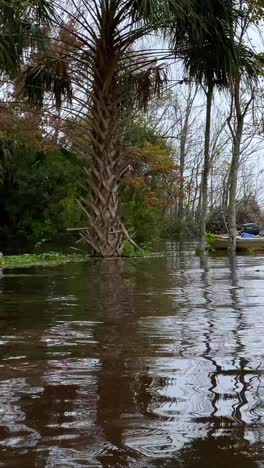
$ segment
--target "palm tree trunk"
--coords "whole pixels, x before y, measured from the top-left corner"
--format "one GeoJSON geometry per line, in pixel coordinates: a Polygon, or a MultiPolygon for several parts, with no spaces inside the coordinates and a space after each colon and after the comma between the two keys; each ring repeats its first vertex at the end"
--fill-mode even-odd
{"type": "Polygon", "coordinates": [[[202,174],[201,189],[201,198],[200,225],[200,241],[199,246],[202,253],[205,249],[205,240],[206,226],[206,222],[208,203],[208,178],[210,170],[210,147],[211,125],[212,104],[213,98],[213,84],[209,82],[207,93],[206,119],[205,135],[204,156],[204,161],[202,174]]]}
{"type": "Polygon", "coordinates": [[[90,228],[85,237],[94,250],[95,255],[102,257],[117,257],[121,255],[125,238],[125,231],[120,218],[118,194],[120,176],[122,169],[120,136],[121,120],[121,102],[117,86],[117,69],[119,51],[115,44],[115,12],[109,8],[101,17],[99,36],[96,46],[93,74],[93,83],[91,125],[90,131],[92,168],[89,183],[91,189],[85,210],[90,222],[90,228]]]}

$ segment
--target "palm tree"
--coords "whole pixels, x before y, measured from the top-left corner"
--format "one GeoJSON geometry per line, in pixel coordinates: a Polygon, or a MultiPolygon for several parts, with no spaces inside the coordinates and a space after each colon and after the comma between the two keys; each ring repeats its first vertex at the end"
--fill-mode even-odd
{"type": "MultiPolygon", "coordinates": [[[[74,103],[82,101],[83,119],[90,118],[88,127],[90,144],[90,150],[87,159],[90,169],[87,178],[90,189],[86,199],[81,200],[81,206],[88,220],[89,226],[81,231],[82,238],[89,243],[96,255],[104,257],[120,256],[123,250],[124,240],[130,237],[122,222],[119,209],[119,184],[128,164],[127,149],[124,138],[127,117],[136,108],[145,108],[149,99],[160,92],[164,79],[163,72],[156,59],[147,52],[138,52],[134,46],[139,39],[145,36],[167,16],[171,4],[170,0],[70,0],[67,7],[57,4],[57,15],[54,22],[66,33],[62,41],[59,71],[57,65],[58,61],[43,57],[27,67],[23,74],[23,78],[20,88],[20,94],[28,95],[33,103],[43,105],[44,90],[54,92],[56,100],[60,105],[60,94],[69,96],[70,92],[69,76],[74,92],[74,103]],[[69,59],[66,49],[66,43],[73,42],[73,38],[78,40],[78,44],[69,59]],[[62,12],[68,19],[68,23],[61,21],[62,12]]],[[[172,13],[182,18],[191,0],[175,0],[172,13]]]]}
{"type": "Polygon", "coordinates": [[[0,72],[5,74],[9,77],[14,78],[25,58],[25,53],[40,45],[43,39],[42,28],[44,24],[48,24],[51,18],[53,11],[49,0],[30,0],[26,2],[13,2],[1,0],[0,3],[0,72]]]}
{"type": "Polygon", "coordinates": [[[196,14],[203,19],[200,24],[200,28],[193,29],[192,25],[184,23],[179,32],[179,25],[173,30],[172,39],[172,45],[177,53],[182,55],[184,60],[185,68],[190,78],[193,79],[204,87],[206,95],[206,117],[204,147],[204,159],[202,171],[200,195],[201,199],[200,211],[199,215],[200,221],[200,250],[204,252],[205,246],[206,221],[208,204],[208,179],[210,168],[210,142],[212,115],[212,108],[214,89],[217,88],[221,90],[231,86],[239,69],[241,60],[241,55],[245,56],[247,52],[246,48],[236,42],[235,38],[234,29],[237,18],[233,0],[201,0],[195,2],[196,14]]]}
{"type": "MultiPolygon", "coordinates": [[[[89,12],[94,8],[93,17],[96,28],[89,33],[91,82],[90,134],[92,167],[89,181],[91,190],[89,199],[84,201],[82,205],[90,221],[90,230],[82,233],[97,255],[105,257],[120,256],[122,252],[125,240],[129,237],[120,217],[118,192],[121,178],[127,166],[127,149],[123,140],[126,118],[136,106],[145,108],[148,101],[153,95],[158,93],[162,84],[161,70],[148,54],[136,53],[133,46],[139,38],[146,36],[153,28],[153,24],[149,20],[160,26],[162,18],[167,17],[170,5],[170,1],[140,0],[104,0],[100,2],[93,0],[89,12]]],[[[189,4],[189,0],[175,0],[174,5],[174,13],[180,17],[184,15],[183,6],[189,4]]]]}

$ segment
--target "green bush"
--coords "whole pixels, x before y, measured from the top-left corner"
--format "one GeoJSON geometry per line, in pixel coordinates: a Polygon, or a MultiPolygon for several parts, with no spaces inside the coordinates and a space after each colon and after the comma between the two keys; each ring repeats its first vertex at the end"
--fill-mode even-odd
{"type": "Polygon", "coordinates": [[[138,191],[133,191],[132,193],[128,192],[122,195],[122,204],[123,218],[126,225],[130,232],[132,238],[140,245],[149,246],[158,241],[161,235],[162,223],[161,208],[149,206],[145,203],[144,194],[138,191]]]}
{"type": "Polygon", "coordinates": [[[0,228],[0,237],[1,241],[12,238],[18,239],[22,242],[30,241],[35,244],[45,238],[50,241],[66,240],[70,236],[65,230],[70,227],[75,227],[81,223],[81,212],[75,200],[80,197],[80,184],[82,176],[81,166],[77,158],[69,152],[62,150],[51,151],[47,153],[36,152],[24,146],[16,149],[13,155],[14,160],[12,177],[8,178],[0,187],[1,196],[0,201],[0,214],[2,221],[0,228]]]}

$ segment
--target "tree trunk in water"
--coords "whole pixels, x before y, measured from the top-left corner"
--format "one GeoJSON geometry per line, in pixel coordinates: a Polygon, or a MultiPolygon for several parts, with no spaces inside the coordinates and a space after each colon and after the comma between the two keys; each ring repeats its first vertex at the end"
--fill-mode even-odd
{"type": "Polygon", "coordinates": [[[231,251],[236,251],[236,235],[237,231],[236,226],[236,204],[237,182],[238,172],[240,160],[240,148],[242,135],[242,131],[237,128],[236,136],[236,140],[233,145],[232,158],[230,172],[229,200],[228,217],[229,239],[229,247],[231,251]]]}
{"type": "Polygon", "coordinates": [[[90,228],[84,236],[88,243],[92,246],[95,255],[102,257],[117,257],[121,255],[126,235],[120,216],[118,195],[120,175],[122,171],[122,160],[120,135],[121,119],[121,98],[118,91],[117,76],[117,68],[119,51],[115,44],[116,32],[113,26],[115,12],[107,11],[103,13],[100,22],[99,38],[96,45],[93,74],[93,88],[90,139],[91,137],[92,167],[89,182],[91,190],[84,210],[89,218],[90,228]]]}
{"type": "MultiPolygon", "coordinates": [[[[241,145],[242,138],[243,134],[244,120],[246,111],[242,112],[240,102],[240,85],[239,81],[235,84],[233,97],[235,106],[236,120],[236,125],[235,129],[232,133],[233,139],[232,158],[229,176],[229,194],[228,217],[229,241],[229,248],[231,252],[236,252],[236,235],[237,231],[236,224],[236,201],[237,187],[238,173],[240,161],[241,145]]],[[[251,101],[246,105],[248,106],[251,101]]]]}
{"type": "Polygon", "coordinates": [[[200,221],[199,225],[200,229],[200,240],[199,247],[202,252],[205,250],[206,219],[207,215],[208,201],[208,179],[210,168],[210,146],[211,124],[212,103],[213,97],[213,84],[209,82],[207,93],[206,121],[205,134],[204,159],[203,169],[202,173],[201,190],[201,200],[200,221]]]}
{"type": "Polygon", "coordinates": [[[235,136],[233,144],[232,158],[230,170],[229,181],[229,195],[228,218],[229,240],[229,249],[234,252],[236,249],[236,235],[237,231],[236,222],[236,201],[237,187],[238,173],[240,161],[241,145],[242,136],[243,132],[243,120],[244,119],[240,118],[237,125],[235,136]]]}

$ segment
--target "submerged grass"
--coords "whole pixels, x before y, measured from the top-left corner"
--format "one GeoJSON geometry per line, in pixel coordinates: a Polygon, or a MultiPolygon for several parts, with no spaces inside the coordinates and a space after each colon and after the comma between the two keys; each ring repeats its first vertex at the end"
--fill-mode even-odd
{"type": "Polygon", "coordinates": [[[42,266],[54,266],[71,262],[79,262],[86,261],[89,257],[86,255],[73,254],[67,255],[54,252],[48,252],[50,253],[32,254],[27,254],[11,256],[7,256],[0,258],[0,268],[17,268],[21,267],[42,266]]]}

